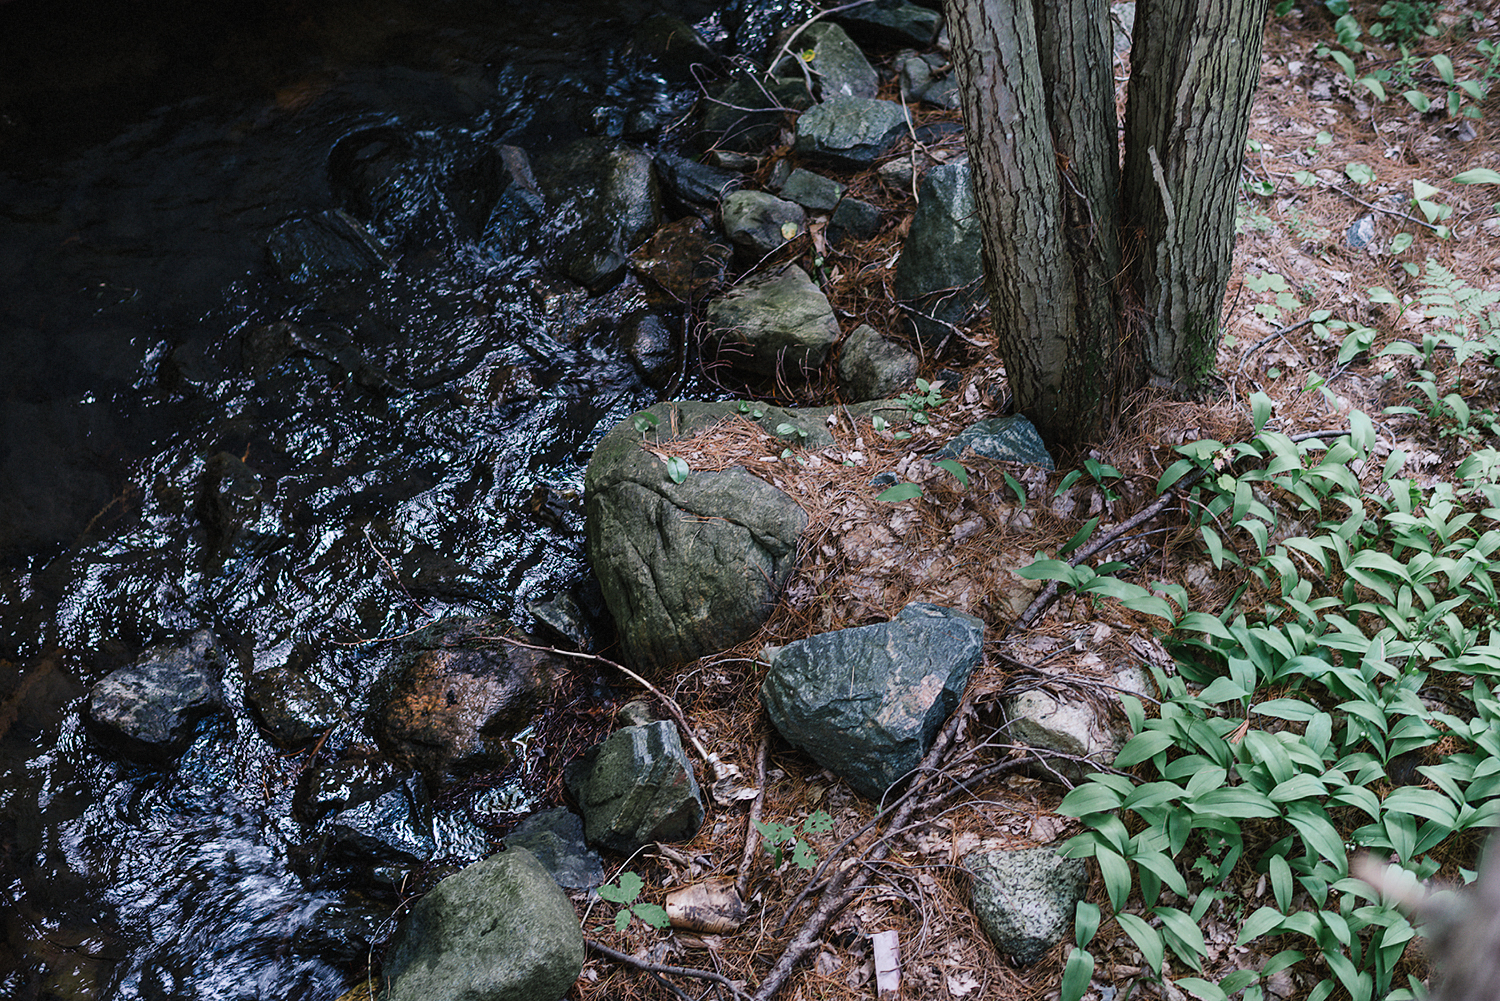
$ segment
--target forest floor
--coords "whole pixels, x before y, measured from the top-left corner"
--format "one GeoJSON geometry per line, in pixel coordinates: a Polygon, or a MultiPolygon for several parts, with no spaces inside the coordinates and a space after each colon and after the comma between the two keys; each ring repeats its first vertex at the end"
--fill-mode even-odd
{"type": "MultiPolygon", "coordinates": [[[[1385,407],[1409,403],[1410,359],[1378,355],[1394,339],[1419,340],[1430,318],[1415,299],[1433,261],[1475,289],[1500,289],[1500,186],[1453,182],[1464,171],[1500,168],[1494,123],[1500,116],[1500,68],[1474,43],[1499,40],[1496,4],[1461,4],[1464,13],[1440,13],[1437,37],[1417,37],[1408,55],[1371,44],[1359,61],[1359,74],[1385,73],[1384,102],[1318,50],[1334,43],[1332,20],[1318,11],[1270,18],[1237,210],[1239,231],[1218,359],[1222,390],[1203,403],[1146,396],[1133,401],[1092,456],[1119,476],[1077,477],[967,460],[968,486],[923,457],[963,427],[1001,412],[1005,382],[984,322],[966,329],[922,371],[943,397],[907,439],[836,425],[837,448],[797,463],[764,452],[760,441],[697,441],[692,467],[703,468],[710,452],[745,459],[807,500],[813,518],[803,559],[775,616],[751,643],[688,668],[661,686],[682,706],[697,735],[720,761],[737,765],[762,820],[794,826],[823,810],[833,826],[801,836],[821,861],[867,860],[847,873],[870,884],[833,918],[777,995],[792,1001],[875,998],[870,934],[897,930],[905,998],[1056,999],[1070,941],[1024,970],[996,954],[970,911],[960,859],[972,849],[1030,847],[1072,835],[1078,823],[1053,812],[1067,789],[1059,780],[1005,769],[954,797],[952,779],[1025,756],[1005,739],[1000,700],[1030,687],[1106,702],[1113,669],[1128,662],[1169,666],[1157,619],[1108,601],[1064,598],[1027,629],[1008,631],[1041,586],[1012,573],[1040,553],[1053,555],[1095,515],[1100,534],[1147,507],[1179,444],[1207,438],[1230,444],[1253,434],[1251,394],[1272,400],[1274,427],[1287,434],[1345,429],[1352,409],[1372,417],[1385,447],[1405,449],[1415,475],[1441,479],[1478,442],[1495,445],[1489,424],[1478,435],[1445,433],[1426,417],[1384,415],[1385,407]],[[961,710],[952,751],[894,837],[880,824],[856,837],[878,810],[772,733],[758,700],[761,649],[817,632],[880,620],[918,599],[961,608],[986,620],[990,641],[961,710]],[[923,487],[922,498],[898,504],[874,502],[868,478],[882,469],[923,487]],[[1484,81],[1490,96],[1477,101],[1437,70],[1435,54],[1450,56],[1455,81],[1484,81]],[[1433,105],[1421,114],[1403,91],[1423,92],[1433,105]],[[1369,350],[1339,357],[1351,332],[1369,350]],[[1389,289],[1404,307],[1372,298],[1372,288],[1389,289]],[[1457,95],[1459,116],[1445,113],[1449,93],[1457,95]]],[[[587,936],[640,962],[713,971],[752,995],[817,905],[823,877],[752,846],[749,871],[741,870],[752,800],[716,806],[692,843],[648,848],[608,871],[638,873],[652,903],[684,885],[741,877],[749,916],[736,931],[713,934],[655,929],[638,920],[614,930],[615,905],[579,900],[587,936]]],[[[1165,578],[1186,586],[1194,608],[1218,612],[1245,577],[1214,569],[1183,500],[1174,500],[1159,517],[1110,551],[1145,583],[1165,578]]],[[[827,284],[846,330],[865,321],[893,337],[905,329],[889,289],[907,220],[863,246],[823,249],[827,284]]],[[[722,984],[672,973],[656,975],[593,950],[571,997],[582,1001],[733,996],[722,984]]],[[[1169,955],[1166,981],[1142,976],[1140,952],[1115,928],[1100,934],[1090,999],[1184,997],[1169,981],[1190,971],[1169,955]]],[[[1236,943],[1237,921],[1213,907],[1201,922],[1209,955],[1198,975],[1211,981],[1236,968],[1258,968],[1262,956],[1236,943]]],[[[875,172],[845,179],[852,192],[909,221],[913,196],[875,172]]],[[[1301,964],[1265,985],[1265,997],[1301,998],[1322,975],[1301,964]]],[[[900,152],[929,162],[963,155],[960,135],[900,152]]],[[[1495,388],[1481,380],[1464,390],[1475,415],[1500,410],[1495,388]]],[[[956,116],[922,110],[917,125],[956,116]]],[[[1106,901],[1097,873],[1089,899],[1106,901]]]]}

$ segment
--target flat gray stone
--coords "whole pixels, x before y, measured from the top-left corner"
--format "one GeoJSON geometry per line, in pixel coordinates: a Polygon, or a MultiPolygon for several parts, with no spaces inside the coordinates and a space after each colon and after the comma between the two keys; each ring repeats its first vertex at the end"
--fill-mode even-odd
{"type": "Polygon", "coordinates": [[[800,205],[761,191],[742,190],[732,192],[723,198],[720,212],[724,231],[745,264],[754,264],[806,231],[806,213],[800,205]]]}
{"type": "Polygon", "coordinates": [[[384,960],[382,1001],[549,1001],[564,996],[580,974],[584,959],[583,936],[572,906],[546,869],[525,848],[517,847],[497,853],[443,880],[419,901],[397,928],[384,960]]]}
{"type": "Polygon", "coordinates": [[[851,197],[844,197],[839,202],[830,219],[827,231],[829,242],[838,245],[852,240],[861,241],[872,239],[879,233],[883,220],[883,214],[876,205],[851,197]]]}
{"type": "Polygon", "coordinates": [[[807,751],[817,762],[844,778],[857,792],[876,800],[920,762],[947,716],[953,711],[982,655],[984,624],[972,615],[926,603],[911,603],[891,621],[823,633],[790,644],[776,653],[761,689],[761,699],[774,726],[790,743],[807,751]]]}
{"type": "Polygon", "coordinates": [[[804,112],[797,120],[794,148],[801,157],[851,169],[868,168],[894,145],[908,127],[902,107],[898,103],[857,97],[840,97],[825,101],[804,112]]]}
{"type": "Polygon", "coordinates": [[[829,178],[797,167],[792,170],[780,188],[782,197],[805,208],[816,211],[829,211],[835,208],[843,194],[844,186],[829,178]]]}
{"type": "Polygon", "coordinates": [[[704,817],[703,799],[673,722],[659,721],[643,725],[624,727],[588,751],[565,769],[565,781],[582,811],[587,842],[626,856],[648,843],[688,840],[696,833],[704,817]]]}
{"type": "Polygon", "coordinates": [[[566,808],[558,808],[531,814],[505,837],[505,846],[525,848],[530,851],[552,875],[557,884],[566,890],[585,890],[600,886],[604,881],[602,862],[598,854],[588,849],[582,820],[566,808]]]}
{"type": "Polygon", "coordinates": [[[883,337],[869,325],[862,325],[851,332],[841,348],[838,365],[839,385],[844,398],[858,402],[891,398],[912,386],[919,369],[919,358],[906,348],[883,337]]]}
{"type": "Polygon", "coordinates": [[[934,459],[951,458],[960,459],[968,453],[992,459],[1020,462],[1051,470],[1055,468],[1053,461],[1031,422],[1021,414],[981,421],[969,426],[935,454],[934,459]]]}
{"type": "Polygon", "coordinates": [[[840,332],[836,318],[826,296],[801,268],[792,264],[781,271],[734,287],[728,294],[709,303],[707,313],[712,339],[720,345],[720,355],[737,369],[752,374],[796,380],[805,379],[824,363],[840,332]]]}
{"type": "Polygon", "coordinates": [[[930,46],[935,42],[942,22],[940,14],[935,10],[902,0],[875,0],[875,2],[853,7],[833,15],[846,29],[850,35],[862,44],[930,46]]]}
{"type": "Polygon", "coordinates": [[[1062,859],[1053,847],[1031,849],[975,852],[964,857],[963,866],[972,876],[971,904],[985,932],[998,951],[1014,958],[1018,964],[1027,965],[1041,959],[1047,951],[1072,933],[1077,902],[1085,896],[1089,880],[1083,859],[1062,859]]]}
{"type": "Polygon", "coordinates": [[[813,23],[798,35],[792,46],[793,54],[776,67],[777,75],[791,77],[797,75],[799,68],[791,61],[801,60],[809,51],[813,56],[804,63],[817,79],[819,98],[825,100],[836,97],[875,98],[880,83],[877,74],[860,49],[839,25],[825,21],[813,23]]]}

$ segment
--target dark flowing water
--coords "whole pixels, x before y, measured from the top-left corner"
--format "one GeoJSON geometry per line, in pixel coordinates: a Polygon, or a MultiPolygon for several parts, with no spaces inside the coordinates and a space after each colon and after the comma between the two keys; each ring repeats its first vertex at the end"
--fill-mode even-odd
{"type": "MultiPolygon", "coordinates": [[[[538,151],[579,135],[633,128],[649,143],[652,124],[679,117],[693,97],[687,81],[667,79],[633,55],[631,33],[657,3],[324,2],[112,4],[20,0],[0,5],[0,958],[0,998],[335,998],[348,987],[389,904],[298,880],[286,860],[300,833],[288,807],[299,757],[269,746],[245,712],[205,727],[177,767],[160,773],[103,758],[78,723],[87,687],[149,646],[210,627],[228,655],[228,701],[242,706],[244,680],[299,657],[355,709],[391,655],[359,640],[398,634],[441,614],[513,614],[585,577],[576,492],[590,447],[612,423],[656,398],[615,346],[613,321],[641,302],[633,281],[595,300],[551,276],[493,227],[465,174],[499,141],[538,151]],[[279,279],[267,264],[267,238],[283,221],[337,208],[364,212],[391,265],[335,280],[279,279]],[[383,144],[402,148],[401,170],[382,205],[352,205],[333,174],[383,144]]],[[[484,852],[483,839],[439,824],[439,853],[464,860],[484,852]]],[[[711,10],[678,1],[671,13],[696,21],[711,10]]],[[[332,742],[363,739],[355,725],[332,742]]]]}

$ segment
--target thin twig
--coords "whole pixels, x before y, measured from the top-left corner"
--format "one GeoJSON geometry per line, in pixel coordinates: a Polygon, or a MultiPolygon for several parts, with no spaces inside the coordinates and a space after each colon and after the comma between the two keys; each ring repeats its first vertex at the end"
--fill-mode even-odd
{"type": "Polygon", "coordinates": [[[604,945],[592,939],[584,938],[585,944],[591,949],[609,958],[647,972],[666,975],[681,976],[705,980],[718,984],[728,989],[738,998],[750,998],[732,980],[720,974],[708,970],[653,963],[639,959],[604,945]]]}
{"type": "Polygon", "coordinates": [[[751,805],[747,821],[745,841],[736,882],[736,890],[741,900],[744,900],[747,894],[753,862],[759,839],[758,822],[761,816],[764,802],[769,748],[769,737],[763,737],[758,749],[756,771],[756,795],[751,805]]]}
{"type": "Polygon", "coordinates": [[[515,646],[572,658],[596,662],[615,668],[643,686],[660,700],[682,729],[684,734],[697,752],[710,767],[718,778],[717,759],[712,756],[698,739],[679,705],[669,696],[637,673],[618,663],[594,654],[529,643],[503,635],[478,636],[481,640],[505,642],[515,646]]]}

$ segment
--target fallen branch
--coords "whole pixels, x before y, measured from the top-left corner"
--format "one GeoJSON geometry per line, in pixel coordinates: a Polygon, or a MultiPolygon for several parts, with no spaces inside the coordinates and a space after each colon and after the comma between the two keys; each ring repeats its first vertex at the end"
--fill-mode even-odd
{"type": "Polygon", "coordinates": [[[759,840],[758,822],[761,816],[764,802],[769,748],[769,737],[763,737],[758,749],[756,772],[756,795],[751,805],[747,821],[746,836],[735,887],[742,902],[746,897],[756,848],[759,840]]]}
{"type": "Polygon", "coordinates": [[[633,957],[588,938],[584,938],[587,947],[609,958],[649,973],[663,975],[682,976],[709,981],[725,987],[738,998],[750,998],[732,980],[713,971],[653,963],[633,957]]]}
{"type": "Polygon", "coordinates": [[[660,700],[678,724],[693,747],[713,771],[716,778],[721,777],[721,766],[717,757],[710,754],[696,736],[680,706],[672,698],[641,676],[623,665],[598,655],[525,642],[511,637],[500,635],[476,637],[488,641],[500,641],[519,647],[576,659],[592,661],[609,666],[621,672],[643,686],[660,700]]]}

